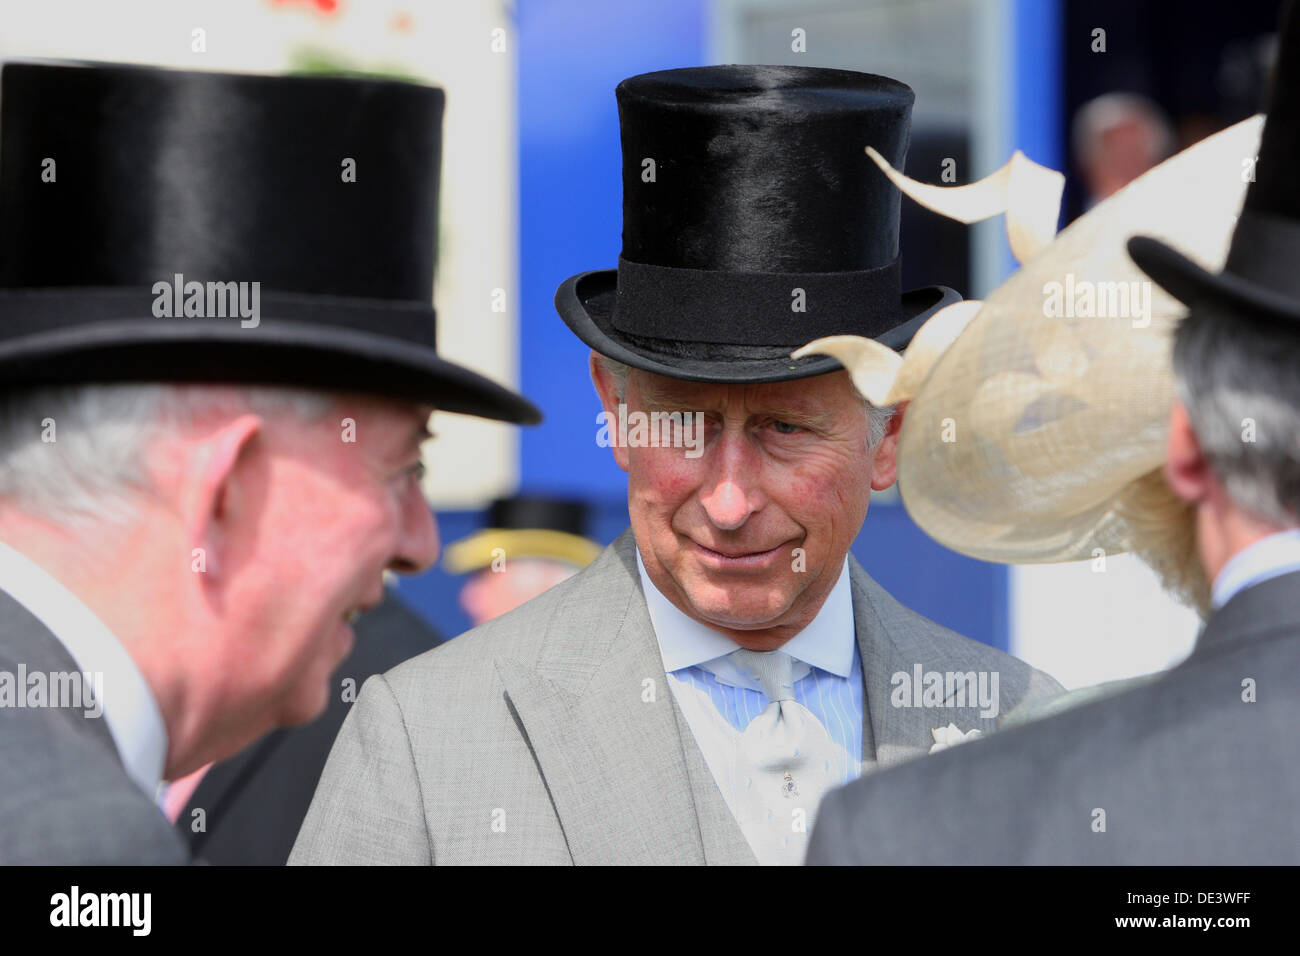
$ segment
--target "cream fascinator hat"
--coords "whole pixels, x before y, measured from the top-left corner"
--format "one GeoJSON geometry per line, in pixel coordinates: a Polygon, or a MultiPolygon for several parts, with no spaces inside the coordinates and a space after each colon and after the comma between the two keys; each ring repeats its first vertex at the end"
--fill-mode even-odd
{"type": "Polygon", "coordinates": [[[945,188],[911,181],[866,150],[903,193],[936,212],[970,223],[1005,211],[1010,246],[1022,266],[984,300],[956,303],[930,317],[902,356],[868,339],[845,335],[817,339],[793,355],[830,354],[848,369],[859,392],[878,407],[909,401],[899,444],[899,488],[908,513],[927,533],[949,548],[980,559],[1004,563],[1058,562],[1132,551],[1153,567],[1170,593],[1205,612],[1210,592],[1197,558],[1192,510],[1166,487],[1162,473],[1168,419],[1175,392],[1171,361],[1172,332],[1186,308],[1143,274],[1126,254],[1126,240],[1137,231],[1173,243],[1210,272],[1222,268],[1264,119],[1256,116],[1202,141],[1155,167],[1054,236],[1064,178],[1018,154],[996,174],[971,185],[945,188]]]}

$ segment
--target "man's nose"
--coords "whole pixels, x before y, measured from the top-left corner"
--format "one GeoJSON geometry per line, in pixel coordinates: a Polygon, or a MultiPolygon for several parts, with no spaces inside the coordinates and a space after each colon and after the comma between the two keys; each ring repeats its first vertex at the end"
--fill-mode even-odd
{"type": "Polygon", "coordinates": [[[404,511],[397,548],[390,568],[398,573],[413,574],[422,572],[432,567],[437,561],[440,551],[440,544],[435,517],[422,495],[417,493],[411,503],[404,511]]]}
{"type": "Polygon", "coordinates": [[[759,488],[761,466],[756,453],[746,436],[742,434],[723,434],[712,448],[712,472],[702,486],[700,500],[710,520],[715,526],[725,530],[733,530],[742,526],[749,517],[763,506],[763,496],[759,488]]]}

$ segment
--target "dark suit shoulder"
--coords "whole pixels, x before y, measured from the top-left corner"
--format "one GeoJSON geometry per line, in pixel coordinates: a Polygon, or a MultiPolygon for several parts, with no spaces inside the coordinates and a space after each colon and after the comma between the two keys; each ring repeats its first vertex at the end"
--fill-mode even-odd
{"type": "Polygon", "coordinates": [[[23,756],[0,763],[0,864],[85,864],[184,863],[188,857],[158,807],[127,776],[111,741],[77,727],[78,722],[103,721],[54,708],[6,710],[0,718],[0,753],[23,756]]]}
{"type": "Polygon", "coordinates": [[[43,790],[39,803],[27,804],[7,811],[0,844],[0,865],[185,865],[190,861],[187,851],[158,808],[135,787],[110,785],[102,780],[89,780],[73,792],[43,790]]]}
{"type": "Polygon", "coordinates": [[[1238,864],[1300,862],[1300,778],[1292,729],[1300,718],[1300,699],[1277,676],[1300,670],[1300,634],[1285,639],[1241,646],[1189,661],[1148,684],[877,774],[869,775],[828,797],[820,812],[808,860],[815,863],[1051,863],[1238,864]],[[1249,702],[1245,680],[1256,681],[1257,697],[1249,702]]]}
{"type": "MultiPolygon", "coordinates": [[[[0,714],[0,814],[0,864],[184,863],[187,855],[160,811],[126,774],[101,710],[90,700],[77,707],[19,706],[9,700],[0,714]]],[[[18,673],[69,674],[78,670],[75,661],[53,634],[10,595],[0,590],[0,669],[12,680],[14,693],[27,693],[17,682],[18,673]]]]}

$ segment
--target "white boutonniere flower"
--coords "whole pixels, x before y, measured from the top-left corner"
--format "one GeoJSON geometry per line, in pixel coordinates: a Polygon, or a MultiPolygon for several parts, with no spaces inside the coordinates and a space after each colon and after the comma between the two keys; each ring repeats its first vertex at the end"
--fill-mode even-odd
{"type": "Polygon", "coordinates": [[[935,741],[930,750],[931,754],[982,736],[981,730],[973,729],[964,733],[951,721],[946,727],[932,729],[931,733],[935,741]]]}

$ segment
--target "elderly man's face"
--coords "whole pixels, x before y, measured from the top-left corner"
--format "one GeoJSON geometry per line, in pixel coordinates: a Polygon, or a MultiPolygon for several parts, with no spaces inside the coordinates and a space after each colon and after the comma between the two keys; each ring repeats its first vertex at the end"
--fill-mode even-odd
{"type": "Polygon", "coordinates": [[[433,517],[420,490],[419,451],[430,408],[360,396],[341,399],[321,421],[307,425],[289,420],[266,425],[263,454],[254,456],[249,467],[256,470],[242,486],[250,489],[245,523],[232,532],[230,557],[240,577],[229,597],[244,613],[244,634],[230,636],[244,658],[233,674],[251,709],[273,708],[260,723],[296,724],[316,717],[339,688],[329,686],[329,676],[352,649],[355,635],[347,619],[354,611],[376,605],[383,597],[383,570],[410,572],[426,569],[437,559],[438,543],[433,517]]]}
{"type": "MultiPolygon", "coordinates": [[[[630,412],[702,412],[704,423],[702,454],[690,458],[681,447],[617,447],[614,454],[629,475],[629,506],[633,530],[649,575],[664,595],[690,616],[759,651],[777,647],[812,621],[838,577],[846,552],[865,519],[871,488],[883,489],[893,482],[896,424],[874,454],[868,447],[868,413],[844,371],[796,381],[751,386],[692,383],[634,370],[628,376],[626,403],[630,412]]],[[[612,389],[600,388],[608,412],[618,413],[612,389]]]]}

